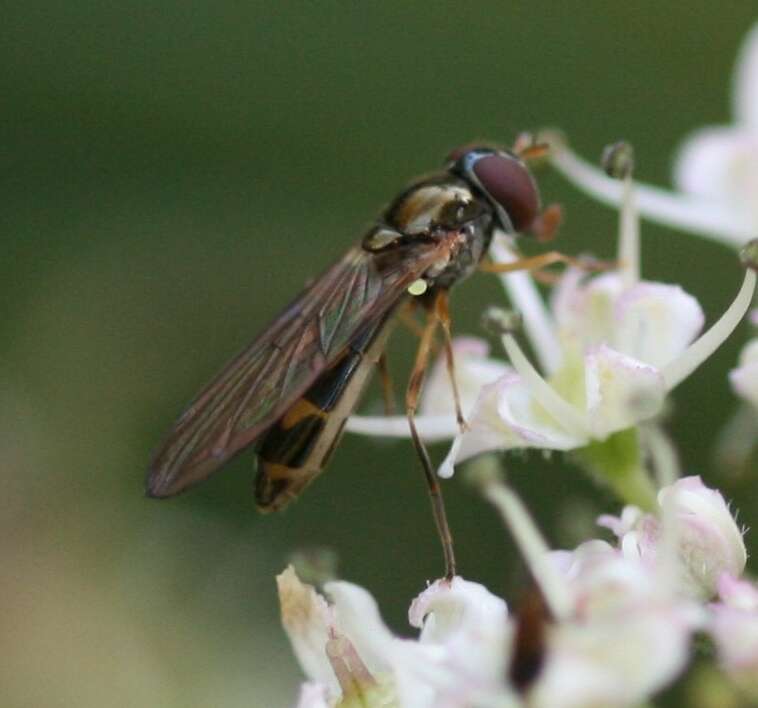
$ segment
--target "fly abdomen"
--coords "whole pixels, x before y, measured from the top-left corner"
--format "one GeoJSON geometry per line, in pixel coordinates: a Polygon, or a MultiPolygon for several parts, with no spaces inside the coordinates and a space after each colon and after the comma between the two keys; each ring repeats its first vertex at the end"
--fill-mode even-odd
{"type": "Polygon", "coordinates": [[[256,502],[262,512],[281,510],[304,489],[326,466],[340,438],[347,419],[352,412],[384,345],[389,329],[387,321],[354,339],[346,353],[311,386],[260,439],[258,450],[259,468],[255,488],[256,502]]]}

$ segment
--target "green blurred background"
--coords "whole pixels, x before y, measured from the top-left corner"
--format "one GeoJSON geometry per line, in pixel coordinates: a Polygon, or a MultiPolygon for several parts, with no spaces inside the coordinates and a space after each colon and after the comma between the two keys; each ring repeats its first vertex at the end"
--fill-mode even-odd
{"type": "MultiPolygon", "coordinates": [[[[667,184],[674,148],[689,129],[729,119],[729,80],[737,46],[756,14],[754,0],[711,6],[689,2],[367,3],[152,2],[90,3],[75,1],[6,4],[0,24],[0,165],[3,253],[0,263],[2,350],[0,434],[2,440],[0,678],[1,706],[286,706],[295,695],[299,672],[279,625],[274,579],[293,550],[319,543],[338,550],[341,575],[374,591],[389,622],[402,633],[409,599],[441,572],[440,554],[420,474],[409,445],[347,436],[327,474],[282,516],[260,517],[252,504],[250,456],[240,458],[206,484],[173,501],[157,502],[143,498],[143,475],[151,451],[189,398],[312,277],[357,239],[381,206],[416,174],[436,168],[450,147],[480,137],[509,143],[520,129],[560,125],[586,156],[621,137],[635,143],[639,177],[667,184]]],[[[758,502],[748,483],[731,481],[711,462],[713,437],[736,405],[724,378],[748,332],[745,327],[678,392],[672,427],[688,470],[728,490],[748,525],[758,519],[758,502]]],[[[643,230],[644,276],[679,283],[699,298],[710,321],[728,305],[742,276],[729,249],[648,224],[643,230]]],[[[512,462],[513,479],[553,543],[573,544],[597,510],[613,508],[611,500],[557,458],[550,465],[536,455],[512,462]]],[[[509,539],[493,513],[458,477],[444,484],[463,574],[511,597],[522,572],[509,539]]],[[[611,256],[616,215],[579,195],[554,174],[541,176],[544,196],[566,206],[560,248],[611,256]]],[[[480,275],[454,292],[456,331],[477,333],[480,310],[503,297],[495,278],[480,275]]],[[[414,343],[399,331],[392,345],[395,374],[408,367],[414,343]]],[[[379,398],[373,386],[365,405],[379,398]]]]}

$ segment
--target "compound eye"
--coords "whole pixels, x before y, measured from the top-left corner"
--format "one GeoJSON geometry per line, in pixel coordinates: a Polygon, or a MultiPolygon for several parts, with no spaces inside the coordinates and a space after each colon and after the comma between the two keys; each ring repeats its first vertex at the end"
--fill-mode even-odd
{"type": "Polygon", "coordinates": [[[505,210],[516,232],[525,232],[531,225],[539,213],[539,196],[535,182],[526,167],[517,159],[503,153],[494,153],[480,157],[475,161],[471,168],[479,183],[493,201],[505,210]]]}

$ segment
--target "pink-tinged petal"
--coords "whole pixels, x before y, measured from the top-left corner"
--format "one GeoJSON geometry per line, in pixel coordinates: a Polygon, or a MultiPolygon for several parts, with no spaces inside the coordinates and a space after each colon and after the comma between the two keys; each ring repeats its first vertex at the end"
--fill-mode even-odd
{"type": "Polygon", "coordinates": [[[697,300],[678,286],[651,282],[642,282],[623,293],[616,302],[614,312],[616,323],[614,347],[621,352],[659,369],[681,354],[700,332],[704,323],[704,314],[697,300]]]}
{"type": "Polygon", "coordinates": [[[721,601],[711,605],[708,629],[715,643],[719,662],[724,670],[741,685],[755,696],[758,696],[758,587],[755,583],[734,578],[725,573],[719,581],[719,595],[721,601]]]}
{"type": "Polygon", "coordinates": [[[568,623],[557,628],[550,640],[547,663],[530,697],[530,705],[558,708],[584,708],[588,706],[638,706],[677,677],[686,665],[689,656],[690,628],[667,608],[652,606],[593,619],[586,622],[568,623]]]}
{"type": "Polygon", "coordinates": [[[737,122],[746,125],[758,132],[758,24],[757,22],[746,36],[740,49],[735,67],[733,91],[734,111],[737,122]]]}
{"type": "Polygon", "coordinates": [[[728,573],[723,573],[718,580],[717,586],[719,598],[723,603],[731,608],[758,613],[758,585],[753,582],[735,577],[728,573]]]}
{"type": "Polygon", "coordinates": [[[718,582],[724,573],[737,577],[744,571],[747,557],[744,540],[731,512],[723,497],[717,490],[707,488],[698,476],[684,477],[672,485],[661,490],[658,499],[664,517],[671,520],[676,539],[677,555],[682,565],[681,583],[686,591],[693,596],[710,597],[716,593],[718,582]]]}
{"type": "Polygon", "coordinates": [[[738,367],[730,372],[729,377],[730,382],[736,394],[747,401],[758,410],[758,339],[754,339],[745,346],[741,353],[738,367]]]}
{"type": "Polygon", "coordinates": [[[676,677],[686,664],[692,631],[702,625],[702,614],[695,605],[681,600],[673,595],[650,566],[621,553],[607,543],[595,540],[583,543],[571,553],[551,554],[575,600],[572,618],[554,625],[548,639],[547,663],[530,696],[530,706],[638,705],[676,677]]]}
{"type": "Polygon", "coordinates": [[[748,612],[731,608],[721,605],[717,605],[712,608],[712,617],[709,630],[715,644],[719,662],[726,672],[748,690],[758,696],[758,612],[748,612]]]}
{"type": "Polygon", "coordinates": [[[483,388],[468,421],[468,430],[456,438],[446,459],[439,471],[441,477],[451,477],[453,465],[486,452],[532,447],[561,450],[573,449],[586,444],[587,440],[570,434],[539,408],[530,391],[518,374],[508,373],[497,381],[483,388]]]}
{"type": "Polygon", "coordinates": [[[611,515],[602,515],[598,517],[597,524],[602,527],[609,529],[616,537],[620,539],[634,528],[644,513],[637,507],[628,505],[623,508],[621,515],[618,517],[611,515]]]}
{"type": "MultiPolygon", "coordinates": [[[[468,416],[473,408],[482,386],[489,384],[498,379],[510,369],[506,363],[489,357],[489,345],[485,340],[471,337],[461,337],[453,340],[453,352],[455,360],[456,377],[464,416],[468,416]]],[[[443,351],[435,363],[424,387],[419,410],[422,415],[444,415],[455,416],[454,395],[443,351]]]]}
{"type": "Polygon", "coordinates": [[[754,224],[758,223],[758,207],[754,196],[758,187],[758,130],[738,127],[712,127],[699,130],[686,140],[680,149],[675,163],[674,180],[679,189],[701,199],[704,204],[720,205],[732,211],[738,220],[754,224]]]}
{"type": "Polygon", "coordinates": [[[746,553],[742,535],[722,495],[716,490],[707,488],[697,476],[681,478],[658,493],[659,514],[642,514],[633,507],[625,508],[621,519],[614,517],[601,518],[602,523],[617,534],[622,555],[627,559],[639,561],[643,566],[663,572],[682,596],[696,599],[711,598],[716,592],[729,593],[729,578],[738,577],[745,568],[746,553]]]}
{"type": "Polygon", "coordinates": [[[657,369],[613,350],[609,347],[602,345],[590,351],[585,358],[585,378],[587,409],[593,429],[594,438],[603,439],[612,433],[631,427],[658,414],[663,406],[666,391],[662,377],[657,369]]]}
{"type": "Polygon", "coordinates": [[[519,375],[505,376],[500,382],[500,386],[497,391],[497,414],[499,418],[516,437],[520,442],[522,447],[535,447],[558,450],[568,450],[587,444],[587,439],[568,431],[561,421],[556,420],[537,403],[530,389],[519,375]]]}

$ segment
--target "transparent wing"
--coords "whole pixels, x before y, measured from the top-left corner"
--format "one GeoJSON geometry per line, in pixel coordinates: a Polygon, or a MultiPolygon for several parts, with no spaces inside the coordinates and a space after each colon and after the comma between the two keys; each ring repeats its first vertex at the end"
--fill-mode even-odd
{"type": "Polygon", "coordinates": [[[371,254],[358,247],[352,249],[296,298],[257,339],[227,365],[213,381],[196,397],[176,423],[154,456],[148,472],[147,491],[152,496],[171,496],[209,476],[231,457],[259,437],[340,355],[362,328],[376,322],[392,310],[405,295],[408,286],[442,255],[444,244],[416,243],[385,254],[371,254]]]}

